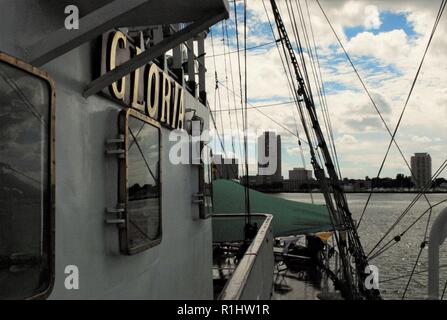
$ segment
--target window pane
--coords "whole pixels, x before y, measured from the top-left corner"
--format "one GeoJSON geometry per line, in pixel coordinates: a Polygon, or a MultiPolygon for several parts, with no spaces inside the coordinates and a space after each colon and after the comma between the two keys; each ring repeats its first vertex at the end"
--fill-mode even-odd
{"type": "Polygon", "coordinates": [[[0,61],[0,298],[23,298],[30,297],[45,290],[49,286],[50,278],[50,269],[48,236],[48,226],[50,210],[49,159],[50,107],[50,87],[45,80],[0,61]]]}
{"type": "Polygon", "coordinates": [[[203,166],[203,184],[204,204],[204,218],[209,216],[213,214],[212,183],[212,172],[211,149],[206,144],[203,149],[204,149],[204,154],[207,158],[203,166]]]}
{"type": "Polygon", "coordinates": [[[128,203],[127,207],[128,225],[128,239],[130,248],[134,248],[151,242],[160,238],[161,232],[160,197],[159,172],[159,162],[160,158],[159,147],[159,129],[139,119],[129,116],[128,129],[128,203]]]}

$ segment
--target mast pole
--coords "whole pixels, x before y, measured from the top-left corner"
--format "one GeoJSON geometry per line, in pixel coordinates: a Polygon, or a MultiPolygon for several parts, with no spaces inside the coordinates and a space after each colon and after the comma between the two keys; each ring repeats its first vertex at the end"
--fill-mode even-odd
{"type": "Polygon", "coordinates": [[[365,286],[365,282],[367,275],[365,271],[368,265],[368,261],[362,246],[344,193],[321,128],[318,119],[314,103],[310,93],[310,88],[307,88],[300,70],[295,53],[290,41],[275,0],[270,0],[275,20],[278,30],[281,42],[286,47],[293,66],[294,72],[299,86],[297,90],[299,109],[304,129],[310,146],[310,150],[313,168],[326,202],[333,224],[336,228],[335,232],[337,243],[340,253],[342,264],[344,280],[347,288],[348,298],[359,298],[359,292],[363,294],[366,298],[375,299],[380,298],[380,294],[377,289],[367,290],[365,286]],[[326,178],[324,170],[317,161],[301,106],[303,102],[311,121],[313,130],[317,139],[318,146],[322,153],[328,175],[326,178]],[[350,253],[353,256],[358,277],[356,287],[352,275],[350,260],[350,253]],[[346,233],[347,237],[342,236],[337,230],[342,230],[346,233]],[[333,199],[331,196],[331,190],[333,194],[333,199]]]}

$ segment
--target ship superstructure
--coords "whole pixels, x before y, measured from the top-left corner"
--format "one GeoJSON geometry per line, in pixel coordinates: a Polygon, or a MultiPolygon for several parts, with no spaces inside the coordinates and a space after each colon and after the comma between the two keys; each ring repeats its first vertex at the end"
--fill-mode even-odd
{"type": "Polygon", "coordinates": [[[177,0],[159,1],[134,0],[99,1],[2,1],[0,13],[1,137],[0,256],[0,298],[42,298],[75,299],[79,298],[208,299],[213,298],[209,164],[174,165],[169,160],[169,151],[174,142],[169,139],[170,132],[179,129],[188,132],[194,120],[202,122],[202,129],[208,127],[209,110],[206,106],[204,44],[208,28],[218,21],[228,17],[228,3],[222,0],[184,1],[177,0]]]}

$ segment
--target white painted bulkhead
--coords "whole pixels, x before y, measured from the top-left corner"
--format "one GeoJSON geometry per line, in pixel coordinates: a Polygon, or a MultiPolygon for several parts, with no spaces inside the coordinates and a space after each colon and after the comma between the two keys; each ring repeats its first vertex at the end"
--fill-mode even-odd
{"type": "MultiPolygon", "coordinates": [[[[84,44],[44,65],[40,68],[49,73],[55,83],[56,95],[56,138],[55,142],[56,158],[56,207],[55,214],[56,226],[55,259],[56,263],[55,282],[49,298],[62,299],[100,299],[104,298],[137,299],[213,299],[212,276],[212,242],[211,219],[201,220],[192,218],[198,215],[198,206],[191,203],[192,194],[198,192],[198,167],[189,165],[172,165],[168,160],[169,148],[174,142],[169,141],[170,130],[161,128],[162,244],[132,256],[120,255],[117,226],[105,224],[105,208],[115,206],[117,202],[117,158],[105,155],[105,140],[116,137],[118,132],[118,114],[122,107],[109,99],[96,95],[86,98],[82,97],[82,91],[94,78],[93,71],[99,68],[100,54],[96,54],[97,44],[93,41],[84,44]],[[64,271],[67,265],[76,265],[79,270],[79,290],[67,290],[64,285],[65,276],[64,271]]],[[[0,11],[0,50],[10,55],[24,58],[26,45],[41,39],[46,32],[60,28],[63,23],[64,13],[50,10],[39,1],[2,1],[0,11]]],[[[195,109],[206,119],[207,110],[185,90],[185,107],[195,109]]]]}

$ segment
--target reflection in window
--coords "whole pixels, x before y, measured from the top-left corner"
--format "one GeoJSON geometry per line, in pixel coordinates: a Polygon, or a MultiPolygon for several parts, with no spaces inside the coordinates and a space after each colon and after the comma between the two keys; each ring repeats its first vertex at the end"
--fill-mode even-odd
{"type": "Polygon", "coordinates": [[[127,219],[127,247],[131,250],[136,250],[156,244],[161,237],[161,219],[160,196],[159,169],[160,156],[159,135],[159,129],[135,117],[129,116],[128,120],[127,163],[127,192],[128,200],[126,209],[127,219]]]}
{"type": "Polygon", "coordinates": [[[49,288],[51,268],[50,264],[49,223],[51,207],[50,202],[50,182],[49,178],[50,154],[50,128],[51,90],[48,81],[0,61],[0,298],[15,299],[31,297],[49,288]]]}
{"type": "Polygon", "coordinates": [[[211,162],[212,154],[212,149],[207,145],[202,146],[202,154],[204,158],[201,168],[201,172],[199,176],[200,181],[200,185],[201,191],[204,195],[203,200],[203,204],[200,209],[200,218],[204,219],[207,218],[213,214],[213,194],[212,181],[213,183],[212,174],[212,160],[211,162]]]}

